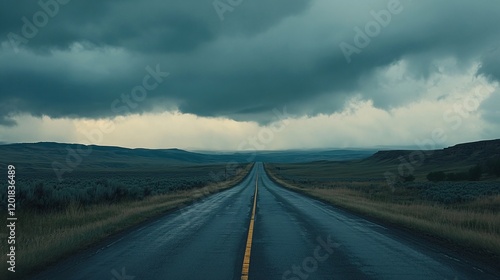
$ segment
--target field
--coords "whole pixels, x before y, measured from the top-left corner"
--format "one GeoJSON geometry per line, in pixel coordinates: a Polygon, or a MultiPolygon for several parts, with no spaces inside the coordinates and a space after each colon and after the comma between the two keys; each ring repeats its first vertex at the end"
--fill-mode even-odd
{"type": "MultiPolygon", "coordinates": [[[[116,202],[126,200],[139,200],[152,196],[203,187],[209,182],[221,181],[233,175],[234,170],[228,172],[223,165],[180,165],[178,166],[171,166],[160,171],[137,171],[133,170],[109,172],[92,171],[88,172],[79,172],[66,177],[61,181],[50,173],[19,174],[17,181],[17,199],[19,209],[43,211],[63,210],[72,204],[79,206],[86,206],[103,203],[116,202]]],[[[6,207],[6,193],[2,192],[0,196],[0,207],[6,207]]]]}
{"type": "MultiPolygon", "coordinates": [[[[17,217],[18,221],[16,230],[19,234],[16,238],[17,249],[16,253],[18,277],[24,277],[27,273],[39,270],[75,252],[86,248],[112,235],[169,211],[179,209],[198,199],[233,186],[245,178],[253,164],[241,164],[228,173],[225,165],[189,165],[172,166],[161,171],[135,173],[131,171],[107,173],[91,172],[80,172],[62,181],[52,178],[53,174],[35,174],[21,178],[17,181],[18,193],[17,217]]],[[[4,274],[7,269],[7,256],[2,254],[0,269],[4,274]]],[[[2,242],[0,251],[7,252],[6,242],[2,242]]],[[[4,213],[2,219],[6,218],[4,213]]]]}
{"type": "MultiPolygon", "coordinates": [[[[434,170],[436,166],[424,166],[415,173],[416,181],[400,183],[394,186],[389,184],[384,175],[389,170],[397,169],[398,165],[382,164],[368,161],[328,162],[321,162],[298,164],[266,164],[266,170],[273,179],[281,185],[382,222],[420,233],[446,245],[457,246],[477,256],[485,257],[488,261],[500,259],[500,181],[496,178],[484,173],[481,181],[439,182],[429,182],[424,175],[434,170]]],[[[445,169],[450,172],[460,172],[471,167],[457,165],[445,169]]]]}

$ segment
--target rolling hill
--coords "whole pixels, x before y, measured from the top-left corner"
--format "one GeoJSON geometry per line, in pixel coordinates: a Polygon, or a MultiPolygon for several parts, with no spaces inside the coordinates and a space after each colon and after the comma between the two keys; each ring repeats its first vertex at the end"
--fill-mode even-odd
{"type": "Polygon", "coordinates": [[[374,151],[368,150],[323,150],[303,151],[299,150],[289,151],[262,151],[256,152],[246,151],[242,152],[208,153],[191,152],[178,149],[146,149],[142,148],[132,149],[122,147],[70,144],[46,142],[38,143],[24,143],[0,145],[0,165],[13,164],[27,173],[52,172],[54,164],[81,171],[154,170],[160,170],[172,165],[190,165],[223,164],[233,162],[241,163],[254,161],[287,163],[296,162],[305,162],[321,160],[338,160],[359,159],[372,155],[374,151]]]}
{"type": "Polygon", "coordinates": [[[500,139],[490,140],[458,144],[444,149],[419,151],[417,150],[396,150],[380,151],[364,160],[369,161],[391,163],[401,163],[400,158],[409,159],[413,153],[418,160],[417,153],[424,153],[423,164],[448,164],[452,163],[457,164],[474,164],[482,162],[492,158],[496,158],[500,157],[500,139]]]}

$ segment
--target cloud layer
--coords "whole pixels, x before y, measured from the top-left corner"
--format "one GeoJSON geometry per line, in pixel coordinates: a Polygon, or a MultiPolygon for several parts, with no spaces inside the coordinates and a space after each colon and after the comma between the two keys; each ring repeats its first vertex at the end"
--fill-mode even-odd
{"type": "MultiPolygon", "coordinates": [[[[130,0],[84,1],[42,0],[28,4],[17,1],[4,2],[0,15],[0,126],[15,126],[20,116],[79,119],[98,119],[139,114],[159,114],[173,112],[203,117],[225,118],[241,122],[253,121],[265,126],[274,121],[273,109],[286,106],[290,115],[297,118],[336,114],[345,110],[349,100],[358,99],[386,112],[420,102],[445,98],[462,86],[441,83],[449,77],[467,76],[471,79],[484,75],[493,86],[500,80],[500,36],[498,32],[500,8],[497,0],[471,1],[392,0],[362,1],[301,0],[253,1],[171,1],[147,0],[139,2],[130,0]],[[352,46],[354,51],[347,56],[341,44],[352,46]],[[151,70],[161,73],[168,72],[168,76],[155,77],[151,70]],[[435,95],[427,95],[429,87],[434,89],[435,95]]],[[[500,120],[497,114],[484,106],[484,117],[494,123],[500,120]]],[[[498,100],[498,92],[489,97],[498,100]]]]}

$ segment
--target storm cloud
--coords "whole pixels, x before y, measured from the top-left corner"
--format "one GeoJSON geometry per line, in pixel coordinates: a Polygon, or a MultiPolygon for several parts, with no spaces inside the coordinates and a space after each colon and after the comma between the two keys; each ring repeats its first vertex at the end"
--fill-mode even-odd
{"type": "Polygon", "coordinates": [[[176,1],[144,0],[70,1],[42,0],[37,2],[4,1],[0,10],[0,126],[13,126],[15,115],[26,114],[56,118],[104,118],[139,113],[178,111],[205,117],[225,117],[240,121],[255,121],[262,124],[273,121],[273,109],[286,107],[289,114],[296,117],[335,113],[345,109],[346,100],[357,98],[372,101],[377,108],[387,109],[405,105],[420,99],[419,88],[403,82],[407,77],[395,78],[400,70],[414,80],[426,80],[439,71],[465,72],[477,65],[477,73],[495,81],[500,81],[500,33],[500,5],[497,0],[471,1],[411,1],[407,0],[347,1],[309,0],[176,1]],[[132,98],[133,90],[142,86],[151,69],[170,74],[159,81],[152,78],[159,86],[147,90],[140,98],[132,98]],[[342,43],[352,45],[356,50],[348,55],[339,47],[342,43]],[[456,63],[444,69],[435,65],[451,59],[456,63]],[[126,105],[127,110],[118,110],[117,104],[126,105]],[[398,13],[390,13],[390,7],[397,7],[398,13]],[[362,36],[370,40],[359,45],[362,36]],[[394,72],[394,76],[387,76],[388,69],[394,72]],[[132,96],[128,103],[124,97],[132,96]]]}

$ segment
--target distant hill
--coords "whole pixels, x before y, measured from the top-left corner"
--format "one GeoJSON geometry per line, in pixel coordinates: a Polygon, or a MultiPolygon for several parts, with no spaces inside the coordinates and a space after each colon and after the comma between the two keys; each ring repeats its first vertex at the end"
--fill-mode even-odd
{"type": "Polygon", "coordinates": [[[254,161],[273,163],[298,163],[324,160],[337,161],[341,161],[366,158],[374,154],[375,150],[292,150],[288,151],[261,151],[254,153],[238,153],[248,158],[250,155],[255,157],[254,161]]]}
{"type": "Polygon", "coordinates": [[[78,165],[78,170],[105,170],[109,171],[125,169],[144,169],[153,168],[157,169],[167,165],[198,164],[209,164],[234,159],[230,156],[221,157],[213,155],[207,155],[175,149],[132,149],[108,146],[100,146],[92,145],[88,146],[75,144],[66,144],[47,142],[40,142],[42,143],[14,144],[0,145],[0,154],[2,163],[7,164],[15,164],[21,167],[26,171],[36,172],[45,171],[52,171],[54,163],[61,164],[64,166],[73,166],[78,165]]]}
{"type": "Polygon", "coordinates": [[[495,140],[488,140],[468,143],[458,144],[454,146],[442,149],[422,151],[416,150],[397,150],[379,151],[364,160],[369,161],[373,161],[387,163],[393,163],[400,162],[400,158],[408,159],[412,153],[415,155],[420,152],[425,152],[424,164],[448,164],[452,163],[469,164],[475,164],[493,158],[500,157],[500,139],[495,140]]]}
{"type": "Polygon", "coordinates": [[[410,155],[415,152],[429,152],[424,161],[426,166],[454,165],[459,166],[469,166],[496,157],[500,157],[500,139],[460,144],[447,148],[429,151],[407,150],[396,150],[378,151],[357,149],[343,150],[304,150],[244,152],[226,152],[222,153],[206,152],[191,152],[178,149],[132,149],[120,147],[55,143],[51,142],[8,144],[0,145],[0,168],[8,164],[15,164],[20,171],[27,173],[53,172],[54,164],[59,167],[70,168],[76,172],[97,172],[132,171],[136,172],[161,171],[173,165],[193,165],[224,164],[232,162],[250,162],[257,161],[275,163],[336,162],[340,161],[345,162],[352,160],[363,162],[368,166],[384,166],[401,164],[401,159],[409,160],[410,155]]]}
{"type": "Polygon", "coordinates": [[[375,152],[368,150],[333,150],[323,151],[319,150],[309,151],[272,151],[250,152],[220,153],[199,153],[186,151],[178,149],[145,149],[141,148],[133,149],[119,147],[55,143],[51,142],[41,142],[39,143],[24,143],[0,145],[0,165],[15,164],[25,172],[35,173],[53,171],[53,164],[66,167],[77,166],[78,171],[153,170],[160,170],[166,166],[174,165],[211,164],[219,163],[260,161],[265,162],[304,162],[320,160],[345,160],[366,158],[375,152]]]}

